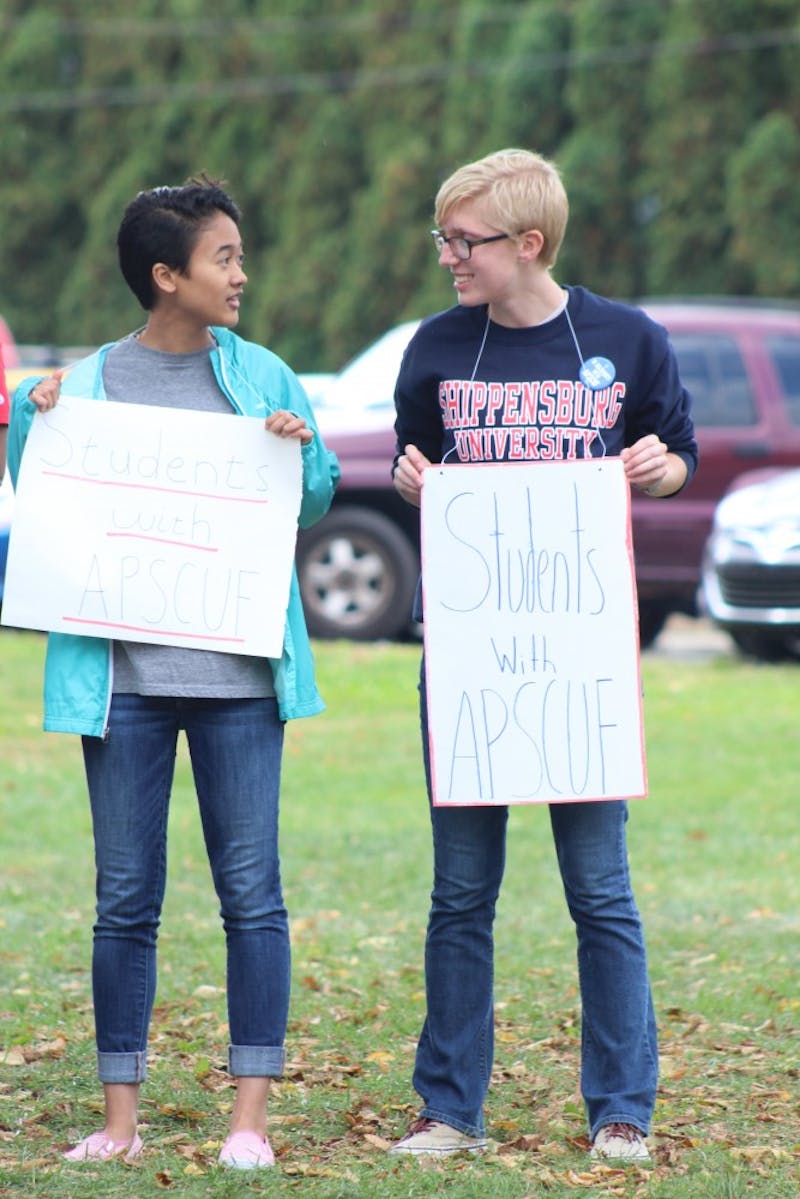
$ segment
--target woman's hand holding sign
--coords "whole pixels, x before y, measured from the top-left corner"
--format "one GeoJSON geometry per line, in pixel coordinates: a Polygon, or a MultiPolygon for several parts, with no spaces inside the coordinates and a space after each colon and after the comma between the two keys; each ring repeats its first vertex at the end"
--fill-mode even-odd
{"type": "Polygon", "coordinates": [[[667,445],[655,434],[649,434],[621,451],[621,456],[628,482],[638,490],[648,495],[659,497],[668,496],[679,490],[686,480],[687,474],[686,464],[680,456],[669,451],[667,445]]]}
{"type": "Polygon", "coordinates": [[[266,429],[278,436],[285,438],[291,438],[299,440],[302,445],[308,445],[313,439],[313,432],[307,425],[304,419],[286,410],[278,410],[270,415],[265,422],[266,429]]]}
{"type": "Polygon", "coordinates": [[[419,508],[421,501],[421,492],[424,469],[432,464],[430,460],[415,446],[410,444],[405,446],[405,453],[398,458],[397,465],[394,472],[394,485],[396,490],[405,501],[419,508]]]}
{"type": "Polygon", "coordinates": [[[54,372],[50,375],[38,381],[29,393],[28,397],[41,413],[51,410],[57,404],[60,393],[61,380],[65,371],[65,367],[54,372]]]}

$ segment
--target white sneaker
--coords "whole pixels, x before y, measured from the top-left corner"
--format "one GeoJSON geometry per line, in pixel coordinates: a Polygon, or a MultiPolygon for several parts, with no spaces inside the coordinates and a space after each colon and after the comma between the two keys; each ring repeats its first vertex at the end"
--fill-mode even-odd
{"type": "Polygon", "coordinates": [[[473,1153],[480,1152],[486,1148],[487,1142],[484,1137],[474,1137],[460,1131],[442,1122],[423,1117],[413,1122],[405,1136],[388,1150],[389,1154],[436,1155],[444,1155],[465,1151],[473,1153]]]}
{"type": "Polygon", "coordinates": [[[600,1128],[593,1143],[590,1154],[591,1158],[598,1158],[622,1161],[651,1161],[650,1155],[643,1135],[637,1127],[628,1123],[614,1122],[600,1128]]]}

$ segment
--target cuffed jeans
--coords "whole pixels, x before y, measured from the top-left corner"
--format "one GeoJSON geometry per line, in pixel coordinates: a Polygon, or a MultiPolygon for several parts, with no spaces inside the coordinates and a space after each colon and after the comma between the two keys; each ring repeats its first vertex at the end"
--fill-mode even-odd
{"type": "Polygon", "coordinates": [[[278,852],[278,817],[283,728],[274,698],[231,700],[171,699],[115,693],[111,705],[108,740],[84,737],[83,750],[93,820],[97,881],[97,902],[92,971],[99,1078],[105,1083],[137,1083],[145,1078],[148,1029],[156,990],[156,944],[166,880],[168,811],[179,729],[186,732],[206,846],[226,937],[228,1010],[230,1034],[229,1065],[233,1075],[272,1076],[282,1073],[290,984],[290,955],[287,913],[283,903],[278,852]]]}
{"type": "MultiPolygon", "coordinates": [[[[603,1125],[614,1122],[632,1123],[647,1135],[655,1102],[658,1072],[656,1031],[643,933],[630,882],[625,833],[627,806],[622,800],[550,805],[550,820],[567,903],[576,928],[579,977],[582,1007],[581,1084],[592,1139],[603,1125]]],[[[421,1113],[476,1137],[485,1134],[483,1105],[493,1065],[493,921],[504,870],[507,807],[431,807],[434,853],[434,880],[425,951],[427,1013],[417,1050],[413,1082],[424,1103],[421,1113]]],[[[421,690],[421,723],[426,775],[431,794],[424,675],[421,690]]]]}

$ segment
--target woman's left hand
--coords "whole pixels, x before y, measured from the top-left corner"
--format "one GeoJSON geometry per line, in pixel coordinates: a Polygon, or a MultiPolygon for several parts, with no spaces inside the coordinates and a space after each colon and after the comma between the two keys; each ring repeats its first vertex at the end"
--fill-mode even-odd
{"type": "Polygon", "coordinates": [[[309,444],[313,438],[313,431],[308,427],[304,418],[295,415],[287,410],[278,410],[270,415],[265,422],[265,428],[280,437],[298,439],[303,446],[309,444]]]}
{"type": "Polygon", "coordinates": [[[667,495],[679,489],[686,477],[686,467],[680,458],[670,453],[666,444],[655,434],[645,436],[629,447],[623,449],[620,456],[624,465],[625,473],[629,483],[638,490],[650,495],[667,495]]]}

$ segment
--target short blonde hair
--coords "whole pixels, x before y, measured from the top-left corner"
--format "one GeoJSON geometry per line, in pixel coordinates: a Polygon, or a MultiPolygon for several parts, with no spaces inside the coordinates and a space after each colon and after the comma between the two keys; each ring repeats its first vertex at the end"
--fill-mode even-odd
{"type": "Polygon", "coordinates": [[[499,230],[514,236],[535,228],[543,234],[544,242],[539,261],[546,267],[554,266],[563,240],[568,218],[568,199],[558,170],[555,165],[537,153],[519,149],[504,149],[459,168],[441,185],[435,200],[435,218],[438,228],[443,226],[450,211],[458,204],[481,197],[485,198],[487,217],[499,230]]]}

